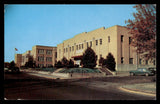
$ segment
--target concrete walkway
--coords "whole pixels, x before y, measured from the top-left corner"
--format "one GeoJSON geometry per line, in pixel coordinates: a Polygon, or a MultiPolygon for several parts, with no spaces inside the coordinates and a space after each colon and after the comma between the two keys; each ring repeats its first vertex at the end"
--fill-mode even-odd
{"type": "Polygon", "coordinates": [[[152,83],[154,82],[150,83],[144,83],[129,85],[125,85],[121,87],[124,88],[128,90],[136,91],[141,92],[152,94],[156,94],[156,83],[152,83]]]}

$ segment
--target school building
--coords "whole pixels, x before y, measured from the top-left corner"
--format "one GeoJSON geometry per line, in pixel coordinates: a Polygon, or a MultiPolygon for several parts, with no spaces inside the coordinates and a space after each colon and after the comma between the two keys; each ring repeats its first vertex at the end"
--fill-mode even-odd
{"type": "Polygon", "coordinates": [[[137,54],[136,50],[137,49],[132,46],[131,45],[131,34],[129,34],[129,30],[126,27],[117,25],[107,28],[103,27],[89,32],[84,32],[74,36],[74,37],[67,40],[65,40],[61,43],[57,45],[57,61],[61,60],[65,56],[68,60],[71,59],[75,62],[73,63],[80,65],[80,61],[83,54],[87,47],[91,47],[93,49],[97,56],[97,65],[99,64],[99,60],[101,57],[106,58],[109,52],[110,54],[111,52],[114,57],[116,62],[116,70],[119,71],[125,71],[134,70],[139,66],[148,65],[155,66],[155,61],[151,61],[143,59],[141,59],[139,54],[137,54]]]}

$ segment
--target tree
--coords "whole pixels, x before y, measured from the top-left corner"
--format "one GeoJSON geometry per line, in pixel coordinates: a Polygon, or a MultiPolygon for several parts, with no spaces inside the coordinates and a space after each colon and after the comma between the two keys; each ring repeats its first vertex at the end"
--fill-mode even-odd
{"type": "Polygon", "coordinates": [[[11,61],[9,65],[9,69],[13,69],[15,66],[15,62],[13,61],[11,61]]]}
{"type": "Polygon", "coordinates": [[[135,9],[136,7],[137,13],[133,13],[133,15],[135,19],[133,20],[124,21],[127,23],[127,27],[132,35],[131,40],[132,38],[131,45],[137,48],[137,52],[141,54],[142,56],[143,57],[147,59],[151,59],[151,60],[155,58],[156,48],[156,6],[152,4],[139,4],[134,6],[135,9]]]}
{"type": "Polygon", "coordinates": [[[67,57],[63,57],[61,61],[63,66],[66,67],[68,66],[69,62],[66,58],[67,57]]]}
{"type": "Polygon", "coordinates": [[[97,57],[94,51],[89,47],[88,47],[83,54],[81,61],[81,65],[82,63],[83,67],[90,68],[94,68],[96,65],[97,57]]]}
{"type": "Polygon", "coordinates": [[[63,66],[61,62],[62,61],[58,61],[55,65],[55,67],[60,68],[64,67],[63,66]]]}
{"type": "Polygon", "coordinates": [[[110,70],[115,71],[115,66],[116,64],[114,56],[110,53],[109,53],[106,58],[106,59],[103,60],[103,65],[102,63],[103,67],[106,67],[110,70]]]}
{"type": "Polygon", "coordinates": [[[68,64],[68,68],[73,68],[74,66],[74,62],[70,59],[68,64]]]}

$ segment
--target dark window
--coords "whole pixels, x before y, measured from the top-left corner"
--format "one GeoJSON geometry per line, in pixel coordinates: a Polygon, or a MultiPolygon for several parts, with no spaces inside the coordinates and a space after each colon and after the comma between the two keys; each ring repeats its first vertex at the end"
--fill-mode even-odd
{"type": "Polygon", "coordinates": [[[121,58],[121,62],[123,65],[124,60],[122,56],[121,58]]]}
{"type": "Polygon", "coordinates": [[[96,40],[96,45],[98,45],[98,40],[96,40]]]}
{"type": "Polygon", "coordinates": [[[79,44],[79,49],[81,49],[81,44],[79,44]]]}
{"type": "Polygon", "coordinates": [[[133,58],[129,58],[129,64],[133,64],[133,58]]]}
{"type": "Polygon", "coordinates": [[[139,64],[142,64],[142,59],[139,59],[139,64]]]}
{"type": "Polygon", "coordinates": [[[146,60],[146,65],[148,65],[148,60],[146,60]]]}
{"type": "Polygon", "coordinates": [[[154,59],[153,64],[154,65],[156,65],[156,61],[154,59]]]}
{"type": "Polygon", "coordinates": [[[88,46],[88,41],[87,44],[87,49],[89,45],[88,46]]]}
{"type": "Polygon", "coordinates": [[[82,45],[82,50],[83,48],[83,43],[82,45]]]}
{"type": "Polygon", "coordinates": [[[102,39],[100,39],[100,45],[102,45],[102,39]]]}
{"type": "Polygon", "coordinates": [[[92,41],[90,41],[90,47],[92,47],[92,41]]]}
{"type": "Polygon", "coordinates": [[[65,47],[64,49],[64,54],[65,52],[65,47]]]}
{"type": "Polygon", "coordinates": [[[71,46],[70,48],[70,53],[71,51],[71,46]]]}
{"type": "Polygon", "coordinates": [[[129,38],[129,43],[130,45],[132,40],[130,36],[129,38]]]}
{"type": "Polygon", "coordinates": [[[76,45],[76,50],[78,50],[78,45],[76,45]]]}
{"type": "Polygon", "coordinates": [[[108,36],[108,43],[110,43],[110,36],[108,36]]]}
{"type": "Polygon", "coordinates": [[[74,51],[74,46],[72,46],[72,51],[74,51]]]}
{"type": "Polygon", "coordinates": [[[57,58],[57,52],[55,52],[55,58],[57,58]]]}
{"type": "Polygon", "coordinates": [[[121,42],[123,42],[123,37],[125,36],[121,35],[121,42]]]}

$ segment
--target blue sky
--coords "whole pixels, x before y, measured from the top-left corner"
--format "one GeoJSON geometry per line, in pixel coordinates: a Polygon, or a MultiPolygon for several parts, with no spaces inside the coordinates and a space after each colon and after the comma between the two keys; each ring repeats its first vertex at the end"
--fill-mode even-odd
{"type": "Polygon", "coordinates": [[[61,5],[56,5],[58,4],[50,5],[33,5],[29,4],[23,5],[14,5],[12,4],[10,5],[5,6],[4,19],[4,61],[6,62],[10,62],[15,59],[14,58],[14,54],[16,53],[20,54],[25,52],[28,50],[32,50],[33,45],[55,46],[57,46],[57,44],[61,43],[65,40],[71,38],[76,35],[83,32],[87,32],[103,27],[107,28],[116,25],[126,26],[125,21],[129,19],[133,19],[133,17],[132,13],[137,11],[132,7],[135,5],[124,5],[120,4],[116,5],[99,5],[101,4],[95,5],[72,5],[74,4],[68,5],[65,4],[61,5]],[[15,48],[19,49],[17,50],[19,51],[15,51],[15,48]]]}

